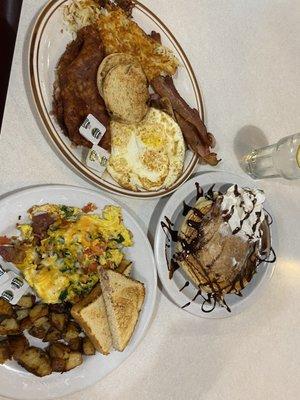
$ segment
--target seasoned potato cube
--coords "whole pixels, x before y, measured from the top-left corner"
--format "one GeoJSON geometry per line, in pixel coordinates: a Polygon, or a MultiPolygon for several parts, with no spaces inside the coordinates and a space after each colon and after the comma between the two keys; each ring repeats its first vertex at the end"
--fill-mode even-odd
{"type": "Polygon", "coordinates": [[[64,359],[58,358],[54,358],[50,360],[52,361],[51,362],[52,370],[56,372],[63,372],[65,371],[66,361],[64,359]]]}
{"type": "Polygon", "coordinates": [[[36,298],[35,297],[34,295],[28,294],[23,296],[22,296],[17,305],[22,308],[32,308],[35,303],[36,298]]]}
{"type": "Polygon", "coordinates": [[[66,303],[60,303],[56,304],[50,304],[49,307],[50,312],[66,314],[68,314],[68,313],[70,309],[70,305],[66,303]]]}
{"type": "Polygon", "coordinates": [[[84,337],[83,340],[83,344],[82,348],[83,350],[83,354],[87,355],[88,356],[94,355],[96,351],[94,346],[88,337],[84,337]]]}
{"type": "Polygon", "coordinates": [[[13,317],[14,313],[14,312],[13,308],[11,304],[5,300],[1,298],[0,299],[0,317],[8,318],[13,317]]]}
{"type": "Polygon", "coordinates": [[[45,338],[47,334],[47,330],[45,330],[43,326],[37,327],[33,326],[28,332],[31,336],[41,339],[43,339],[45,338]]]}
{"type": "Polygon", "coordinates": [[[22,309],[17,309],[16,312],[17,320],[20,321],[29,316],[29,311],[31,310],[27,309],[24,309],[20,308],[22,309]]]}
{"type": "Polygon", "coordinates": [[[43,340],[45,342],[55,342],[61,339],[62,339],[62,333],[60,331],[53,327],[50,327],[46,335],[43,340]]]}
{"type": "Polygon", "coordinates": [[[39,318],[33,322],[33,324],[36,328],[37,327],[48,325],[48,329],[50,326],[50,324],[48,319],[45,315],[44,317],[39,318]]]}
{"type": "Polygon", "coordinates": [[[8,341],[9,340],[4,340],[0,342],[0,364],[2,364],[4,363],[11,358],[11,352],[10,347],[8,341]]]}
{"type": "Polygon", "coordinates": [[[40,377],[42,377],[51,374],[52,372],[51,362],[46,352],[39,348],[35,347],[28,347],[20,356],[17,361],[23,367],[30,372],[40,377]]]}
{"type": "Polygon", "coordinates": [[[12,357],[16,360],[18,360],[18,359],[25,350],[29,347],[29,343],[26,337],[22,334],[18,335],[15,335],[9,336],[8,340],[11,353],[12,353],[12,357]]]}
{"type": "Polygon", "coordinates": [[[31,328],[32,326],[33,325],[31,320],[29,316],[23,319],[19,322],[21,332],[22,331],[27,330],[31,328]]]}
{"type": "Polygon", "coordinates": [[[52,312],[50,313],[50,317],[49,319],[52,326],[61,331],[63,331],[67,323],[68,319],[67,315],[62,313],[58,313],[52,312]]]}
{"type": "Polygon", "coordinates": [[[69,357],[66,362],[65,371],[68,371],[82,364],[83,360],[82,354],[78,352],[71,352],[69,355],[69,357]]]}
{"type": "Polygon", "coordinates": [[[0,335],[11,335],[18,334],[20,331],[19,325],[17,321],[13,318],[7,318],[2,321],[0,325],[0,335]]]}
{"type": "Polygon", "coordinates": [[[40,318],[45,316],[48,315],[48,310],[49,312],[48,305],[40,303],[38,304],[36,304],[30,311],[29,315],[32,321],[33,322],[40,318]]]}
{"type": "Polygon", "coordinates": [[[76,337],[78,338],[71,339],[68,343],[69,346],[72,351],[77,351],[81,352],[82,348],[82,338],[80,337],[76,337]]]}
{"type": "Polygon", "coordinates": [[[79,335],[80,333],[80,329],[78,325],[74,322],[69,322],[69,324],[67,326],[66,331],[64,334],[64,339],[68,342],[70,342],[72,339],[76,339],[79,335]]]}
{"type": "Polygon", "coordinates": [[[58,343],[54,343],[50,344],[47,350],[47,351],[52,359],[54,359],[56,358],[65,360],[68,359],[70,351],[69,347],[63,343],[57,342],[58,343]]]}

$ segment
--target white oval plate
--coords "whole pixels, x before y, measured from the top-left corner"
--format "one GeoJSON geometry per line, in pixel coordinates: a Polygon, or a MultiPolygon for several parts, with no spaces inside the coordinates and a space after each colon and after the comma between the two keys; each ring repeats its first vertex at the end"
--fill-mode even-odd
{"type": "MultiPolygon", "coordinates": [[[[151,246],[145,234],[138,224],[128,211],[121,206],[125,225],[133,232],[134,246],[125,250],[127,255],[134,262],[133,277],[144,283],[146,288],[145,302],[133,336],[124,352],[113,351],[110,355],[104,356],[98,353],[94,356],[86,357],[82,365],[64,374],[54,373],[42,379],[27,372],[15,362],[11,361],[6,364],[0,366],[0,394],[4,396],[22,400],[32,400],[51,399],[66,395],[83,389],[95,383],[117,367],[134,351],[146,332],[153,313],[156,295],[157,279],[155,263],[151,246]]],[[[96,203],[99,213],[105,205],[112,204],[118,205],[118,203],[92,190],[72,186],[60,185],[46,185],[19,191],[0,200],[0,207],[1,235],[5,234],[10,235],[18,233],[15,227],[19,214],[22,219],[26,219],[26,212],[33,204],[56,203],[81,207],[89,202],[96,203]]]]}
{"type": "MultiPolygon", "coordinates": [[[[53,98],[53,84],[55,80],[55,69],[59,59],[65,50],[66,46],[72,39],[71,34],[65,29],[62,12],[63,8],[71,0],[50,0],[37,17],[32,33],[28,57],[31,87],[34,101],[39,115],[46,130],[47,136],[56,147],[60,156],[71,166],[94,184],[110,192],[138,198],[152,198],[159,197],[169,194],[175,190],[190,177],[197,164],[197,156],[189,150],[186,151],[183,173],[175,183],[170,188],[157,191],[134,192],[120,187],[110,176],[107,172],[102,177],[95,171],[86,166],[85,161],[87,154],[87,149],[81,146],[75,147],[63,133],[51,111],[53,98]]],[[[190,106],[198,109],[203,120],[203,108],[200,91],[191,65],[183,50],[169,29],[146,7],[136,0],[136,5],[133,12],[134,20],[147,32],[155,31],[160,32],[163,44],[172,49],[182,65],[174,78],[175,85],[184,99],[188,102],[190,106]]]]}
{"type": "MultiPolygon", "coordinates": [[[[181,308],[189,302],[191,304],[183,309],[194,315],[207,318],[220,318],[232,316],[242,311],[254,301],[265,288],[272,275],[276,263],[262,263],[251,281],[242,291],[242,297],[232,294],[227,295],[225,299],[232,312],[229,312],[223,307],[217,305],[213,311],[209,313],[201,311],[202,301],[200,295],[194,302],[193,300],[198,290],[197,286],[192,283],[181,269],[175,271],[173,278],[169,280],[168,261],[174,252],[174,245],[169,248],[166,246],[167,242],[166,236],[161,226],[161,221],[164,221],[165,216],[169,218],[174,225],[174,229],[178,230],[182,223],[184,218],[182,215],[183,205],[183,201],[191,205],[195,203],[196,199],[196,188],[195,183],[198,182],[205,192],[214,184],[216,190],[221,188],[230,184],[237,184],[243,187],[255,188],[254,183],[248,179],[231,173],[223,172],[208,172],[197,176],[187,182],[175,193],[174,193],[166,204],[161,214],[155,236],[155,254],[157,267],[159,276],[164,288],[173,301],[181,308]],[[186,281],[189,281],[189,286],[180,291],[184,286],[186,281]]],[[[276,234],[276,228],[273,223],[270,227],[271,239],[271,246],[274,246],[274,234],[276,234]]],[[[263,207],[272,215],[267,200],[263,207]]]]}

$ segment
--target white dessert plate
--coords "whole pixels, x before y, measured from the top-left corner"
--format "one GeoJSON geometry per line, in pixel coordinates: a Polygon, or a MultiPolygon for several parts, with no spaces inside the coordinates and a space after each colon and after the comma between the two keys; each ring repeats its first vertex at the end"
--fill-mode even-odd
{"type": "MultiPolygon", "coordinates": [[[[146,332],[153,313],[156,295],[157,279],[155,262],[151,246],[145,234],[133,217],[125,208],[121,206],[125,226],[131,230],[134,240],[134,245],[126,250],[127,257],[134,262],[133,277],[145,283],[146,293],[145,302],[134,333],[126,349],[122,352],[113,351],[108,357],[98,353],[94,356],[85,357],[83,364],[75,369],[63,374],[55,373],[43,378],[36,377],[25,370],[14,361],[10,361],[4,365],[0,365],[0,395],[21,400],[31,400],[52,399],[70,394],[88,387],[101,379],[116,368],[133,353],[146,332]]],[[[71,186],[61,185],[46,185],[19,191],[0,200],[1,235],[9,235],[18,234],[15,227],[19,216],[25,220],[27,211],[33,204],[54,203],[81,207],[90,202],[94,203],[98,207],[97,211],[101,212],[104,206],[110,204],[119,205],[117,202],[93,190],[71,186]]]]}
{"type": "MultiPolygon", "coordinates": [[[[231,173],[223,172],[209,172],[198,175],[187,182],[175,193],[174,193],[166,204],[161,214],[157,228],[155,238],[155,254],[159,277],[166,292],[175,303],[186,311],[196,316],[208,318],[219,318],[228,317],[239,313],[255,301],[265,288],[274,271],[275,263],[265,262],[261,263],[251,281],[242,291],[242,297],[232,294],[226,295],[225,300],[231,311],[230,312],[224,307],[218,305],[210,312],[206,311],[212,308],[207,302],[203,307],[203,299],[200,295],[194,299],[198,291],[198,287],[192,283],[184,272],[180,268],[175,271],[172,279],[169,278],[170,260],[175,251],[175,244],[168,241],[167,237],[161,225],[166,216],[174,225],[172,227],[175,231],[179,229],[184,219],[183,213],[183,202],[192,206],[196,201],[196,182],[206,192],[215,183],[214,189],[223,191],[233,184],[236,184],[242,187],[256,188],[255,184],[248,179],[231,173]],[[189,282],[188,286],[185,282],[189,282]]],[[[269,214],[273,222],[270,226],[270,230],[271,248],[274,249],[274,241],[276,246],[276,226],[267,200],[264,204],[264,208],[269,214]]],[[[272,250],[269,257],[270,261],[275,256],[272,250]]]]}
{"type": "MultiPolygon", "coordinates": [[[[50,0],[37,17],[32,31],[28,56],[29,70],[29,75],[34,102],[39,116],[45,128],[46,136],[55,146],[59,156],[72,168],[89,180],[93,184],[110,192],[137,198],[154,198],[169,194],[175,190],[190,177],[197,165],[198,160],[196,155],[187,149],[182,174],[170,188],[153,191],[134,192],[120,187],[106,171],[102,176],[96,171],[88,167],[85,162],[87,155],[87,149],[81,146],[75,147],[63,133],[52,112],[53,104],[53,86],[55,79],[55,72],[56,66],[68,43],[72,41],[73,37],[66,29],[63,19],[63,8],[73,0],[50,0]]],[[[135,1],[135,7],[133,11],[134,20],[149,34],[153,29],[161,34],[162,43],[173,51],[181,64],[174,79],[175,85],[181,95],[192,108],[198,109],[202,120],[204,116],[201,95],[192,66],[182,48],[172,33],[156,15],[139,1],[135,1]]]]}

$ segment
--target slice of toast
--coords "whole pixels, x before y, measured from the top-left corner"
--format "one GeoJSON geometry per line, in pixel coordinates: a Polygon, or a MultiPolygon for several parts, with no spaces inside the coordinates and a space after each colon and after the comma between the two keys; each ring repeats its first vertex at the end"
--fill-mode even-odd
{"type": "Polygon", "coordinates": [[[139,314],[145,299],[145,286],[140,282],[127,277],[115,271],[102,269],[99,270],[100,282],[108,318],[108,321],[113,342],[113,347],[119,351],[123,351],[131,338],[138,320],[139,314]]]}
{"type": "Polygon", "coordinates": [[[112,346],[112,337],[110,331],[106,310],[100,285],[98,284],[91,292],[89,295],[79,302],[74,305],[71,310],[71,314],[76,321],[83,329],[97,350],[104,355],[109,354],[112,346]]]}

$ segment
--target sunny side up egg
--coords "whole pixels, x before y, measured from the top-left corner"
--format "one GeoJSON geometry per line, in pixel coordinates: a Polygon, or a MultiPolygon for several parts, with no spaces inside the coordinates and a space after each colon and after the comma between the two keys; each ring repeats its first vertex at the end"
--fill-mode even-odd
{"type": "Polygon", "coordinates": [[[112,139],[111,148],[111,155],[108,163],[107,170],[114,180],[118,182],[124,188],[134,191],[146,190],[148,191],[161,189],[170,187],[177,179],[181,175],[184,163],[185,151],[185,146],[183,136],[180,127],[169,115],[155,108],[150,108],[146,116],[140,123],[134,124],[126,124],[116,121],[112,121],[110,126],[112,139]]]}

